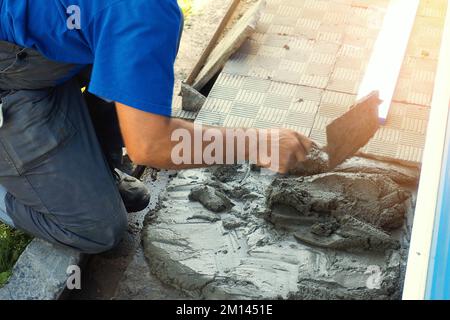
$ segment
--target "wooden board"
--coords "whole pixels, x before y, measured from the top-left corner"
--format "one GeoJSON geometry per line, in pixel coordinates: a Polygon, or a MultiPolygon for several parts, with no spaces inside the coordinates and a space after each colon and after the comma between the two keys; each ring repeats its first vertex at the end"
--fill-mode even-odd
{"type": "Polygon", "coordinates": [[[202,55],[197,63],[194,67],[191,73],[186,81],[186,84],[192,85],[199,74],[201,70],[204,66],[208,58],[215,47],[220,37],[223,33],[225,28],[229,22],[240,2],[240,0],[233,0],[230,6],[212,38],[207,47],[202,54],[202,55]]]}
{"type": "Polygon", "coordinates": [[[200,91],[220,70],[236,50],[238,50],[250,35],[255,31],[256,25],[261,15],[262,10],[266,4],[266,0],[261,0],[245,13],[237,23],[227,34],[224,38],[213,50],[208,60],[196,79],[192,87],[198,91],[200,91]]]}

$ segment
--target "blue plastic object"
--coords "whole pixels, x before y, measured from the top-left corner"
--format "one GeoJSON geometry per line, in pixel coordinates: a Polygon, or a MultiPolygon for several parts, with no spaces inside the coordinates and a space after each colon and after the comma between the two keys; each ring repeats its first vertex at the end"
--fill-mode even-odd
{"type": "Polygon", "coordinates": [[[433,300],[450,300],[450,211],[450,118],[449,116],[447,128],[447,135],[444,156],[444,164],[441,170],[441,176],[439,196],[438,200],[436,222],[434,229],[432,253],[430,257],[426,298],[433,300]]]}

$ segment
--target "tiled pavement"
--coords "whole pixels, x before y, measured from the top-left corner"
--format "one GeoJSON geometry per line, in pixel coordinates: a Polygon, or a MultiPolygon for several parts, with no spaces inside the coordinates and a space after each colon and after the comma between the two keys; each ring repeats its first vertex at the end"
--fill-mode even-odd
{"type": "MultiPolygon", "coordinates": [[[[230,127],[255,127],[262,128],[283,127],[297,130],[322,144],[326,144],[325,129],[328,123],[345,112],[353,104],[390,0],[269,0],[256,32],[228,62],[214,86],[205,105],[195,120],[205,124],[230,127]]],[[[421,163],[428,118],[447,2],[443,0],[422,0],[388,119],[386,123],[363,151],[368,154],[416,163],[421,163]]]]}

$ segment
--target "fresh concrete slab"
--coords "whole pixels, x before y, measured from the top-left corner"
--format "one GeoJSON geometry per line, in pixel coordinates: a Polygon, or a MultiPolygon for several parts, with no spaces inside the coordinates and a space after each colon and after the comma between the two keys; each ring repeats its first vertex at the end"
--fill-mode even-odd
{"type": "Polygon", "coordinates": [[[131,262],[124,273],[123,276],[118,285],[117,290],[113,298],[115,300],[168,300],[187,299],[188,297],[178,290],[164,284],[155,276],[151,272],[143,253],[143,249],[140,247],[135,254],[131,262]]]}
{"type": "Polygon", "coordinates": [[[151,272],[166,284],[195,299],[275,299],[282,298],[305,299],[399,299],[401,295],[411,218],[414,204],[414,190],[418,177],[418,170],[354,157],[334,172],[301,178],[266,176],[246,165],[182,171],[170,183],[160,198],[160,206],[146,220],[143,236],[144,250],[151,272]],[[233,206],[217,212],[211,211],[218,200],[226,196],[233,206]],[[203,197],[192,197],[203,190],[203,197]]]}

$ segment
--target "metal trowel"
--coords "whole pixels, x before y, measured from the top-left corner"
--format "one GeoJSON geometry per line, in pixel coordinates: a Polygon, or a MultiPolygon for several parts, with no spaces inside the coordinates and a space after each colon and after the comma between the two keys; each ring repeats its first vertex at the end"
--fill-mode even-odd
{"type": "Polygon", "coordinates": [[[380,126],[379,122],[378,109],[382,102],[379,98],[379,93],[375,91],[356,102],[346,113],[329,124],[326,129],[328,146],[322,147],[314,143],[309,151],[309,153],[304,161],[297,164],[296,168],[290,172],[290,174],[304,176],[314,175],[330,171],[342,163],[356,154],[360,149],[366,145],[375,134],[380,126]]]}
{"type": "Polygon", "coordinates": [[[328,170],[331,170],[353,156],[357,152],[368,143],[378,130],[380,126],[378,108],[382,102],[379,97],[379,91],[374,91],[367,96],[359,100],[351,107],[349,111],[329,124],[326,129],[328,145],[324,148],[328,156],[328,170]]]}

